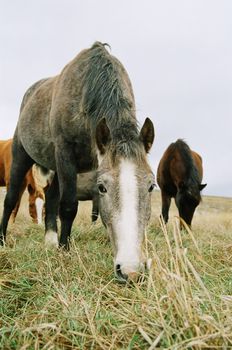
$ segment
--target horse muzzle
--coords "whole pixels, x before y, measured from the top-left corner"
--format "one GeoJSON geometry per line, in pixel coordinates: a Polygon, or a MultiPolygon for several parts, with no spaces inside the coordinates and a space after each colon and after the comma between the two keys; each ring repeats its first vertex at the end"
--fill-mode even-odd
{"type": "Polygon", "coordinates": [[[145,264],[141,263],[133,264],[126,264],[118,263],[119,262],[115,263],[115,275],[117,279],[120,283],[135,282],[135,283],[138,282],[142,275],[145,271],[145,264]]]}

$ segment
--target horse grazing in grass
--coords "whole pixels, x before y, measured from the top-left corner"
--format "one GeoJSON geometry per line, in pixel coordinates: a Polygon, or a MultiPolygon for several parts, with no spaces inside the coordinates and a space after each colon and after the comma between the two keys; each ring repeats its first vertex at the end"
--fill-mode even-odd
{"type": "Polygon", "coordinates": [[[162,204],[162,215],[165,222],[167,224],[169,210],[172,196],[175,198],[175,202],[179,212],[179,216],[190,226],[196,208],[199,204],[201,200],[201,196],[200,192],[207,184],[201,184],[203,175],[202,160],[200,155],[190,149],[188,145],[183,140],[179,139],[176,142],[171,144],[164,153],[159,163],[157,173],[157,181],[161,190],[162,204]]]}
{"type": "Polygon", "coordinates": [[[123,281],[132,279],[136,280],[145,267],[145,260],[142,247],[145,229],[150,216],[151,202],[151,192],[154,186],[154,176],[146,158],[154,139],[154,126],[148,117],[139,131],[135,113],[134,97],[130,80],[125,69],[119,61],[109,53],[104,44],[97,42],[91,48],[81,51],[57,76],[41,80],[33,85],[25,94],[21,105],[20,114],[13,141],[13,158],[10,185],[4,203],[4,210],[0,230],[2,245],[5,240],[8,219],[18,199],[21,184],[26,173],[34,162],[55,172],[51,186],[46,190],[45,243],[58,246],[57,224],[56,217],[58,210],[61,223],[59,246],[68,249],[72,224],[76,214],[78,201],[76,181],[76,174],[86,172],[98,167],[97,183],[99,194],[100,215],[109,232],[114,254],[114,268],[116,276],[123,281]]]}
{"type": "MultiPolygon", "coordinates": [[[[20,204],[22,195],[26,188],[26,186],[29,194],[29,213],[34,223],[38,223],[38,210],[36,203],[38,198],[44,200],[44,193],[42,189],[36,186],[32,172],[32,169],[28,169],[30,170],[27,172],[20,189],[18,200],[12,212],[12,220],[14,223],[20,204]]],[[[10,171],[12,160],[12,139],[7,140],[0,140],[0,186],[6,186],[7,190],[9,189],[10,177],[10,171]]]]}

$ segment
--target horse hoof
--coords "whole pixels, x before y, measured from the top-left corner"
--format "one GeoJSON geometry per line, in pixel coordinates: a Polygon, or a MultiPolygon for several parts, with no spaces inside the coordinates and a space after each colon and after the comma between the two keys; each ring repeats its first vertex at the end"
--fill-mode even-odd
{"type": "Polygon", "coordinates": [[[58,237],[57,232],[50,230],[46,232],[45,237],[45,246],[48,248],[58,248],[58,237]]]}

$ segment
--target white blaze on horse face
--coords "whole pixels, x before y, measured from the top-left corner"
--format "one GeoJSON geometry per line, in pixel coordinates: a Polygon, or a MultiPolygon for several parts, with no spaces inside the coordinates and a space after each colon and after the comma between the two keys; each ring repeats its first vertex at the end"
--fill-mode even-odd
{"type": "Polygon", "coordinates": [[[119,213],[115,221],[115,229],[117,250],[117,254],[115,260],[115,265],[120,265],[122,273],[126,274],[138,270],[140,263],[140,251],[138,223],[138,182],[136,176],[136,172],[135,165],[131,162],[127,160],[122,160],[119,169],[119,188],[120,206],[119,213]]]}

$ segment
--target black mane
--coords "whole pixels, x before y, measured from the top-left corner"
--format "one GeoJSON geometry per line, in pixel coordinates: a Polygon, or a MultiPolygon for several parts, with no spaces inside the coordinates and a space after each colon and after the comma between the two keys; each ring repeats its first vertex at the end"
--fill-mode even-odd
{"type": "Polygon", "coordinates": [[[179,139],[174,143],[172,144],[173,148],[177,149],[183,160],[184,166],[185,164],[186,174],[186,178],[188,178],[188,185],[199,185],[200,183],[199,175],[194,161],[192,156],[190,147],[188,145],[184,140],[180,139],[179,139]]]}
{"type": "Polygon", "coordinates": [[[111,132],[113,149],[110,150],[115,154],[127,157],[135,157],[137,158],[142,156],[142,150],[141,143],[139,139],[139,134],[137,121],[135,115],[134,96],[129,78],[125,70],[119,61],[108,52],[105,47],[107,44],[96,42],[88,51],[86,59],[86,70],[83,81],[83,99],[82,97],[83,110],[90,121],[94,132],[97,124],[104,117],[111,132]]]}
{"type": "Polygon", "coordinates": [[[105,47],[106,44],[97,42],[88,50],[87,61],[87,70],[86,70],[83,84],[83,97],[82,102],[85,113],[91,118],[92,122],[97,123],[100,119],[104,117],[111,128],[117,127],[118,124],[121,118],[132,117],[135,121],[135,116],[133,96],[131,96],[132,91],[125,91],[125,85],[123,85],[122,75],[126,73],[118,60],[108,53],[105,47]]]}

